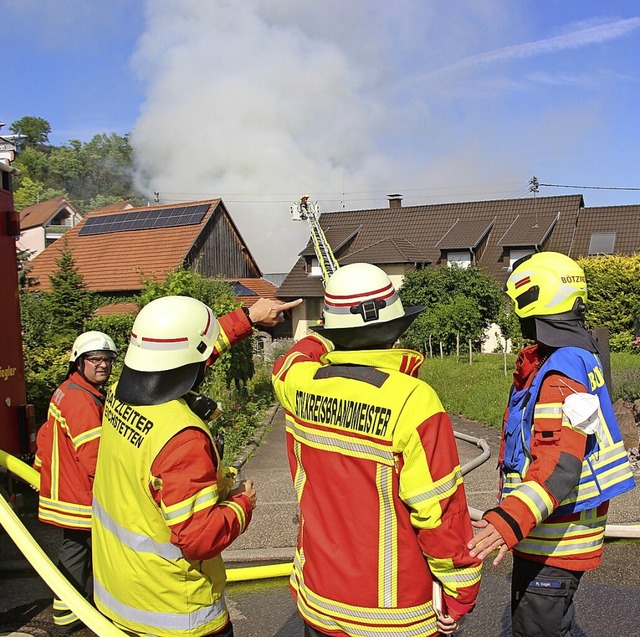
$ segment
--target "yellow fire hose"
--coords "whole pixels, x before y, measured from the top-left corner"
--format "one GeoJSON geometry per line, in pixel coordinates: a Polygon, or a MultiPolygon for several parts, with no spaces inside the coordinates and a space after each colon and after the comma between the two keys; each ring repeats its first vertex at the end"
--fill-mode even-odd
{"type": "MultiPolygon", "coordinates": [[[[64,601],[83,623],[101,637],[126,637],[126,635],[95,609],[64,577],[44,552],[21,522],[4,498],[0,496],[0,521],[18,547],[43,579],[60,599],[64,601]]],[[[289,576],[292,569],[292,562],[285,563],[227,569],[227,580],[231,582],[246,581],[289,576]]],[[[40,488],[40,475],[36,470],[12,455],[0,450],[0,464],[36,489],[40,488]]],[[[632,537],[637,538],[640,534],[640,525],[607,525],[606,537],[632,537]]],[[[467,473],[489,457],[488,448],[484,440],[476,440],[456,432],[456,437],[476,444],[484,450],[481,456],[463,467],[463,473],[467,473]]],[[[472,519],[480,519],[482,512],[469,506],[472,519]]]]}
{"type": "Polygon", "coordinates": [[[0,465],[6,468],[12,473],[30,485],[37,490],[39,490],[40,484],[40,474],[32,467],[28,465],[14,456],[0,449],[0,465]]]}
{"type": "MultiPolygon", "coordinates": [[[[0,522],[15,543],[40,576],[54,592],[58,598],[64,601],[83,623],[101,637],[126,637],[125,633],[120,630],[90,604],[68,581],[60,572],[19,519],[4,497],[0,497],[0,522]]],[[[227,579],[231,582],[244,581],[289,576],[292,569],[292,562],[287,563],[227,569],[227,579]]],[[[0,449],[0,465],[37,490],[40,484],[40,474],[33,468],[14,456],[0,449]]]]}
{"type": "Polygon", "coordinates": [[[37,572],[52,590],[58,598],[62,599],[84,624],[94,632],[101,637],[127,637],[125,633],[121,631],[87,601],[68,581],[61,573],[23,525],[9,504],[4,497],[0,497],[0,521],[7,532],[37,572]]]}

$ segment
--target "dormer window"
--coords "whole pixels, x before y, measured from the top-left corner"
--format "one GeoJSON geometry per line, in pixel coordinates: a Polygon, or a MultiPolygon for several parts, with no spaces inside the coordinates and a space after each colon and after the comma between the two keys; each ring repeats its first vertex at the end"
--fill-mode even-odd
{"type": "Polygon", "coordinates": [[[513,269],[513,264],[519,259],[534,253],[534,250],[530,248],[526,249],[511,249],[509,252],[509,263],[508,270],[510,273],[513,269]]]}
{"type": "Polygon", "coordinates": [[[471,251],[457,251],[453,252],[447,252],[447,264],[450,268],[453,265],[465,269],[469,267],[472,262],[471,255],[471,251]]]}
{"type": "Polygon", "coordinates": [[[322,277],[322,270],[317,257],[312,257],[310,260],[310,267],[308,272],[309,276],[313,276],[322,277]]]}

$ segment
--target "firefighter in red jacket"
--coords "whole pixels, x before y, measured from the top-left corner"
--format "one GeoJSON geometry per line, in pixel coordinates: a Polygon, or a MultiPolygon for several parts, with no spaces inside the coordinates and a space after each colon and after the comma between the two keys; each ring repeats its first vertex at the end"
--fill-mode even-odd
{"type": "Polygon", "coordinates": [[[513,568],[511,592],[512,631],[515,637],[570,637],[574,610],[573,598],[585,570],[596,568],[601,560],[609,499],[634,487],[634,481],[605,383],[597,343],[584,328],[587,296],[585,273],[569,256],[553,252],[541,252],[517,261],[506,285],[506,293],[513,299],[524,337],[536,342],[520,351],[504,422],[499,462],[501,471],[500,504],[483,514],[483,519],[473,524],[481,531],[468,545],[472,556],[483,559],[498,548],[493,564],[499,564],[508,550],[513,549],[513,568]]]}
{"type": "Polygon", "coordinates": [[[211,364],[230,346],[251,334],[253,323],[272,326],[283,320],[282,312],[300,303],[261,299],[245,312],[241,308],[217,319],[210,308],[194,298],[169,295],[150,302],[139,313],[134,323],[121,377],[107,397],[94,487],[93,516],[94,598],[99,610],[129,633],[167,637],[233,636],[233,630],[224,598],[225,568],[220,554],[249,526],[257,494],[249,480],[232,489],[233,479],[222,470],[221,459],[207,424],[218,407],[213,399],[196,393],[211,364]]]}
{"type": "Polygon", "coordinates": [[[342,266],[328,280],[324,300],[324,326],[311,328],[317,333],[304,338],[274,364],[273,381],[275,391],[286,413],[289,464],[300,507],[300,524],[297,549],[290,585],[305,626],[305,636],[362,637],[432,635],[456,631],[460,619],[473,609],[479,589],[481,562],[469,556],[465,546],[473,535],[452,426],[434,390],[417,376],[424,357],[416,351],[391,347],[424,307],[404,308],[387,274],[376,266],[362,263],[342,266]],[[440,584],[443,591],[441,608],[432,597],[440,584]]]}
{"type": "MultiPolygon", "coordinates": [[[[73,345],[66,380],[55,390],[49,406],[48,418],[37,434],[37,449],[34,466],[40,473],[39,520],[63,528],[63,539],[59,551],[58,568],[80,592],[90,597],[92,589],[91,554],[91,521],[92,491],[105,397],[102,388],[109,378],[118,352],[113,340],[103,332],[89,331],[78,336],[73,345]]],[[[53,603],[53,619],[60,633],[67,634],[83,626],[74,613],[57,597],[53,603]]]]}

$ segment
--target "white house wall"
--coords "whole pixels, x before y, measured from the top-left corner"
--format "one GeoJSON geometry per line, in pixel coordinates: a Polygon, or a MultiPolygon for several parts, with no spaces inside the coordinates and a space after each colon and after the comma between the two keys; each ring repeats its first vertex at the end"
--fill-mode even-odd
{"type": "Polygon", "coordinates": [[[17,245],[19,249],[31,251],[31,259],[44,250],[46,246],[45,231],[44,227],[38,226],[22,231],[18,240],[17,245]]]}

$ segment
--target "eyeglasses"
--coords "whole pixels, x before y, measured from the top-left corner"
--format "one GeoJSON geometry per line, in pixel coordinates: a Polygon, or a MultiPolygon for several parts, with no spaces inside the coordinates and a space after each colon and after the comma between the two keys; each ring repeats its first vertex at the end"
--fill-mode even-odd
{"type": "Polygon", "coordinates": [[[104,364],[108,366],[112,365],[115,359],[111,357],[90,357],[84,359],[88,362],[93,366],[97,368],[100,364],[104,364]]]}

